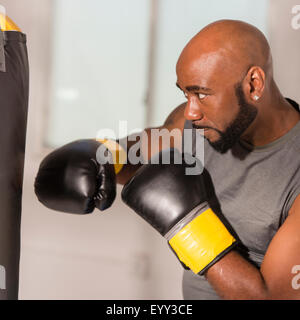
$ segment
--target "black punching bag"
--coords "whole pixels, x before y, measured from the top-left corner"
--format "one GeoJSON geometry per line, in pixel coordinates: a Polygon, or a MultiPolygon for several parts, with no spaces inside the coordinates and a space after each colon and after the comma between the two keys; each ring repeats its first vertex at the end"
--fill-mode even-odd
{"type": "Polygon", "coordinates": [[[18,299],[19,271],[20,249],[20,233],[21,211],[22,191],[25,145],[28,103],[29,77],[28,58],[26,44],[26,37],[14,23],[9,18],[5,20],[1,15],[0,20],[0,134],[0,300],[14,299],[18,299]]]}

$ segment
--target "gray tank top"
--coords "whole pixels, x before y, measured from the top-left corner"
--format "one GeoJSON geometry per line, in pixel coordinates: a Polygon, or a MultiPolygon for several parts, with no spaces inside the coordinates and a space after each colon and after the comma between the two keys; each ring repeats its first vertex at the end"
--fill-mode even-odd
{"type": "MultiPolygon", "coordinates": [[[[241,141],[225,154],[218,153],[205,140],[204,147],[204,163],[207,181],[212,184],[213,188],[209,193],[210,203],[213,210],[222,214],[228,222],[244,246],[244,257],[259,268],[272,238],[285,220],[294,200],[300,192],[300,122],[298,122],[289,132],[272,143],[259,147],[254,148],[241,141]]],[[[197,275],[185,269],[183,277],[183,298],[193,300],[220,299],[205,277],[197,275]]],[[[192,128],[192,121],[186,121],[185,128],[192,128]]],[[[299,107],[294,101],[289,101],[299,112],[299,107]]]]}

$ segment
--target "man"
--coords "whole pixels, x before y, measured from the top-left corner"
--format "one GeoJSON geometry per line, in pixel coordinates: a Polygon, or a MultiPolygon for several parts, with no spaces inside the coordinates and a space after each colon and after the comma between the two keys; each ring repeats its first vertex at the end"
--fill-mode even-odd
{"type": "MultiPolygon", "coordinates": [[[[273,78],[272,59],[269,46],[263,34],[253,26],[240,21],[222,20],[211,24],[204,28],[189,42],[180,55],[177,65],[177,85],[187,98],[187,102],[177,107],[170,115],[162,127],[168,130],[190,128],[195,130],[204,129],[205,142],[205,169],[213,187],[211,195],[215,200],[211,207],[228,221],[243,249],[231,248],[205,267],[205,273],[201,275],[185,270],[183,280],[183,295],[187,299],[300,299],[300,291],[293,283],[295,266],[300,265],[300,239],[298,230],[300,226],[300,163],[297,157],[300,139],[300,116],[298,104],[282,96],[273,78]]],[[[103,210],[112,204],[115,195],[110,186],[109,190],[110,198],[103,182],[99,188],[94,186],[85,194],[81,191],[81,203],[70,209],[69,204],[74,196],[73,190],[66,195],[67,201],[58,201],[57,195],[44,186],[54,173],[46,169],[58,158],[55,154],[42,163],[36,184],[37,195],[42,202],[53,209],[71,212],[90,212],[95,206],[103,210]],[[95,193],[95,188],[99,193],[93,198],[91,210],[91,199],[87,195],[95,193]]],[[[117,181],[122,184],[127,182],[141,165],[126,164],[117,175],[117,181]]],[[[70,156],[75,148],[72,144],[59,152],[59,159],[70,156]]],[[[151,157],[150,141],[141,139],[141,151],[148,150],[148,157],[151,157]]],[[[122,199],[130,197],[129,190],[135,182],[131,178],[122,199]]],[[[99,143],[89,149],[84,163],[94,152],[99,143]]],[[[135,187],[134,192],[138,203],[142,197],[135,187]]],[[[114,175],[110,173],[109,186],[114,185],[114,175]]],[[[139,177],[152,177],[139,170],[139,177]]],[[[136,211],[143,215],[144,203],[136,211]]],[[[167,209],[163,205],[160,209],[162,217],[167,209]]],[[[62,161],[64,171],[68,161],[62,161]]],[[[66,186],[63,182],[61,190],[66,190],[66,186]]],[[[161,193],[161,197],[167,198],[167,194],[161,193]]],[[[78,203],[78,193],[74,202],[78,203]]],[[[147,190],[143,184],[143,189],[146,194],[147,190]]]]}
{"type": "MultiPolygon", "coordinates": [[[[177,65],[178,84],[187,96],[188,101],[184,113],[185,118],[192,121],[195,128],[205,128],[205,138],[218,153],[207,148],[205,153],[207,169],[212,175],[222,210],[243,242],[250,249],[250,260],[261,268],[258,269],[233,250],[207,271],[206,277],[210,285],[203,284],[208,296],[213,297],[211,287],[223,298],[236,299],[300,298],[299,291],[292,288],[292,268],[299,263],[300,255],[298,229],[300,221],[299,174],[299,162],[296,152],[300,137],[299,113],[281,95],[273,79],[272,59],[269,47],[264,37],[257,29],[244,23],[233,21],[220,21],[207,27],[192,39],[183,51],[177,65]]],[[[205,282],[187,272],[184,276],[184,293],[187,298],[200,297],[203,293],[195,287],[205,282]]]]}

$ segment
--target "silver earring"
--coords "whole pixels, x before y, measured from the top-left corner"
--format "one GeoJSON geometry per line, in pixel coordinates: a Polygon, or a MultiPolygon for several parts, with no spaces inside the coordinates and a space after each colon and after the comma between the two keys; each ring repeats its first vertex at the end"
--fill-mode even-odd
{"type": "Polygon", "coordinates": [[[260,97],[256,95],[253,97],[256,102],[259,98],[260,97]]]}

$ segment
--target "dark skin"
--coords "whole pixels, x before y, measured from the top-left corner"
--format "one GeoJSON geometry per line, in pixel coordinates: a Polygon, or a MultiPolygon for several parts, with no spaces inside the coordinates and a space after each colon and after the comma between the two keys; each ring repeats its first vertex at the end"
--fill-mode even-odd
{"type": "MultiPolygon", "coordinates": [[[[261,146],[269,143],[281,137],[297,124],[300,119],[300,115],[284,98],[280,92],[273,78],[272,59],[268,44],[261,32],[252,26],[239,21],[225,20],[213,23],[202,30],[186,45],[178,60],[176,69],[177,75],[177,85],[187,98],[187,102],[177,107],[160,128],[171,130],[175,128],[183,129],[185,119],[191,120],[195,125],[209,127],[204,134],[209,141],[216,141],[221,137],[215,128],[223,132],[237,115],[239,108],[234,90],[234,84],[241,83],[245,99],[257,108],[258,112],[256,118],[244,132],[240,138],[254,146],[261,146]]],[[[292,278],[296,275],[291,272],[294,265],[300,265],[300,195],[294,202],[285,221],[273,238],[259,270],[240,255],[237,251],[233,250],[208,269],[205,276],[221,298],[225,299],[300,299],[300,290],[293,289],[291,284],[292,278]]],[[[132,176],[138,167],[127,165],[118,176],[118,183],[124,183],[132,176]]],[[[142,150],[149,148],[150,144],[146,145],[141,140],[142,150]]],[[[150,128],[145,131],[150,133],[150,128]]],[[[152,156],[150,151],[148,157],[152,156]]]]}

